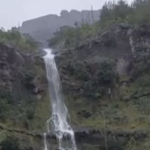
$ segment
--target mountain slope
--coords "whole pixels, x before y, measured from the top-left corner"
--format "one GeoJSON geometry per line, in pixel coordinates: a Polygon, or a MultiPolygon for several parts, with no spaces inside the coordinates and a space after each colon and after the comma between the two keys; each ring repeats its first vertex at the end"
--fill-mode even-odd
{"type": "Polygon", "coordinates": [[[81,22],[85,21],[91,23],[94,21],[100,20],[99,19],[100,15],[100,11],[99,10],[93,11],[85,10],[81,11],[81,12],[76,10],[72,10],[69,12],[65,10],[63,10],[62,12],[61,10],[60,16],[52,14],[34,19],[23,22],[22,27],[21,25],[20,31],[21,33],[25,33],[29,34],[36,40],[43,43],[43,44],[47,42],[46,41],[52,37],[54,32],[60,28],[62,26],[66,26],[64,25],[70,26],[74,26],[74,23],[77,22],[81,22]]]}

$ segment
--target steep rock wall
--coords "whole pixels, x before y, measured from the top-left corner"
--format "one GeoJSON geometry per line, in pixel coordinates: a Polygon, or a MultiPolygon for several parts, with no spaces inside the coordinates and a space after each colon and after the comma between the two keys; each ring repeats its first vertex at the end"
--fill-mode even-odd
{"type": "Polygon", "coordinates": [[[25,33],[29,34],[36,40],[43,43],[44,45],[53,35],[53,33],[61,27],[66,25],[69,26],[74,26],[75,22],[79,22],[80,23],[84,21],[91,23],[93,23],[93,21],[97,21],[99,19],[100,15],[100,11],[98,10],[91,11],[85,10],[81,11],[81,12],[76,10],[72,10],[69,12],[65,10],[63,10],[62,12],[61,10],[60,16],[52,14],[34,19],[23,22],[22,27],[21,25],[20,31],[21,33],[25,33]]]}

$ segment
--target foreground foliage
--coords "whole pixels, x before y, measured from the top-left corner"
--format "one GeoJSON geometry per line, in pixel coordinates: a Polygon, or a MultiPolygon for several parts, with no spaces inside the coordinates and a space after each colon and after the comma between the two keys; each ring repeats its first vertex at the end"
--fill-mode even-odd
{"type": "Polygon", "coordinates": [[[13,27],[11,30],[6,31],[2,28],[1,30],[0,28],[0,42],[13,44],[15,46],[19,49],[24,50],[32,50],[30,51],[35,50],[38,48],[39,44],[40,43],[38,43],[32,38],[28,35],[23,35],[20,33],[18,28],[13,27]]]}

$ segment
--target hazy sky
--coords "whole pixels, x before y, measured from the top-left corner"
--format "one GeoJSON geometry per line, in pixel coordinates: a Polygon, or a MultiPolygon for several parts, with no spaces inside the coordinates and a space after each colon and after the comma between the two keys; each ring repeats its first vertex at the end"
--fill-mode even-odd
{"type": "MultiPolygon", "coordinates": [[[[94,10],[100,9],[105,2],[107,0],[0,0],[0,27],[7,29],[11,28],[13,26],[18,26],[19,24],[21,25],[23,21],[38,17],[49,14],[60,14],[60,11],[64,9],[69,10],[74,9],[81,10],[86,9],[90,9],[92,4],[94,10]]],[[[131,0],[127,0],[129,1],[131,0]]]]}

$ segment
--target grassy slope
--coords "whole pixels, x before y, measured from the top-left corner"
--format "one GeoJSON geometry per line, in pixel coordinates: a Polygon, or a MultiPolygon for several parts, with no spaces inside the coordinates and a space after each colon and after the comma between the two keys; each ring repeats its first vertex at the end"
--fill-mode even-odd
{"type": "MultiPolygon", "coordinates": [[[[150,105],[149,103],[150,95],[144,96],[145,94],[150,93],[149,88],[150,79],[149,75],[146,74],[141,77],[137,79],[134,83],[131,83],[130,85],[123,88],[119,88],[119,92],[117,93],[117,97],[111,99],[107,98],[102,100],[95,100],[91,101],[82,99],[77,99],[67,103],[71,114],[72,122],[76,125],[82,127],[91,127],[99,129],[108,129],[114,131],[143,131],[150,135],[150,105]],[[84,110],[92,115],[91,116],[87,118],[77,114],[80,112],[84,110]]],[[[134,140],[129,141],[125,150],[139,150],[143,149],[148,150],[150,147],[149,137],[143,142],[139,143],[134,140]]]]}
{"type": "MultiPolygon", "coordinates": [[[[140,130],[145,131],[150,135],[150,107],[149,100],[150,96],[145,96],[139,97],[149,92],[150,83],[150,79],[149,75],[145,74],[138,78],[134,83],[130,83],[129,86],[119,88],[119,92],[117,93],[116,98],[109,98],[93,100],[88,100],[83,98],[77,99],[72,99],[71,97],[66,99],[66,103],[71,116],[71,121],[74,126],[83,127],[91,127],[99,129],[103,129],[103,128],[111,130],[132,131],[140,130]],[[90,117],[85,117],[78,113],[83,111],[90,114],[90,117]]],[[[40,131],[45,131],[45,124],[46,120],[50,117],[50,103],[49,98],[46,94],[40,101],[39,99],[35,105],[34,104],[35,114],[31,120],[27,119],[26,121],[28,124],[28,129],[25,128],[24,124],[24,120],[19,120],[19,122],[14,124],[13,120],[7,115],[5,121],[1,121],[2,125],[9,128],[16,128],[21,130],[40,131]]],[[[150,144],[148,137],[144,142],[138,143],[134,139],[129,141],[125,150],[131,149],[129,150],[140,150],[142,149],[149,150],[150,144]]],[[[17,134],[17,135],[23,142],[20,143],[23,145],[27,142],[36,147],[39,143],[36,143],[32,137],[29,138],[23,135],[17,134]],[[29,140],[24,141],[24,138],[29,140]]],[[[0,141],[4,140],[10,133],[6,131],[0,130],[0,141]]],[[[12,116],[16,110],[15,108],[11,108],[12,116]]],[[[18,113],[15,117],[20,116],[22,112],[18,113]]]]}

